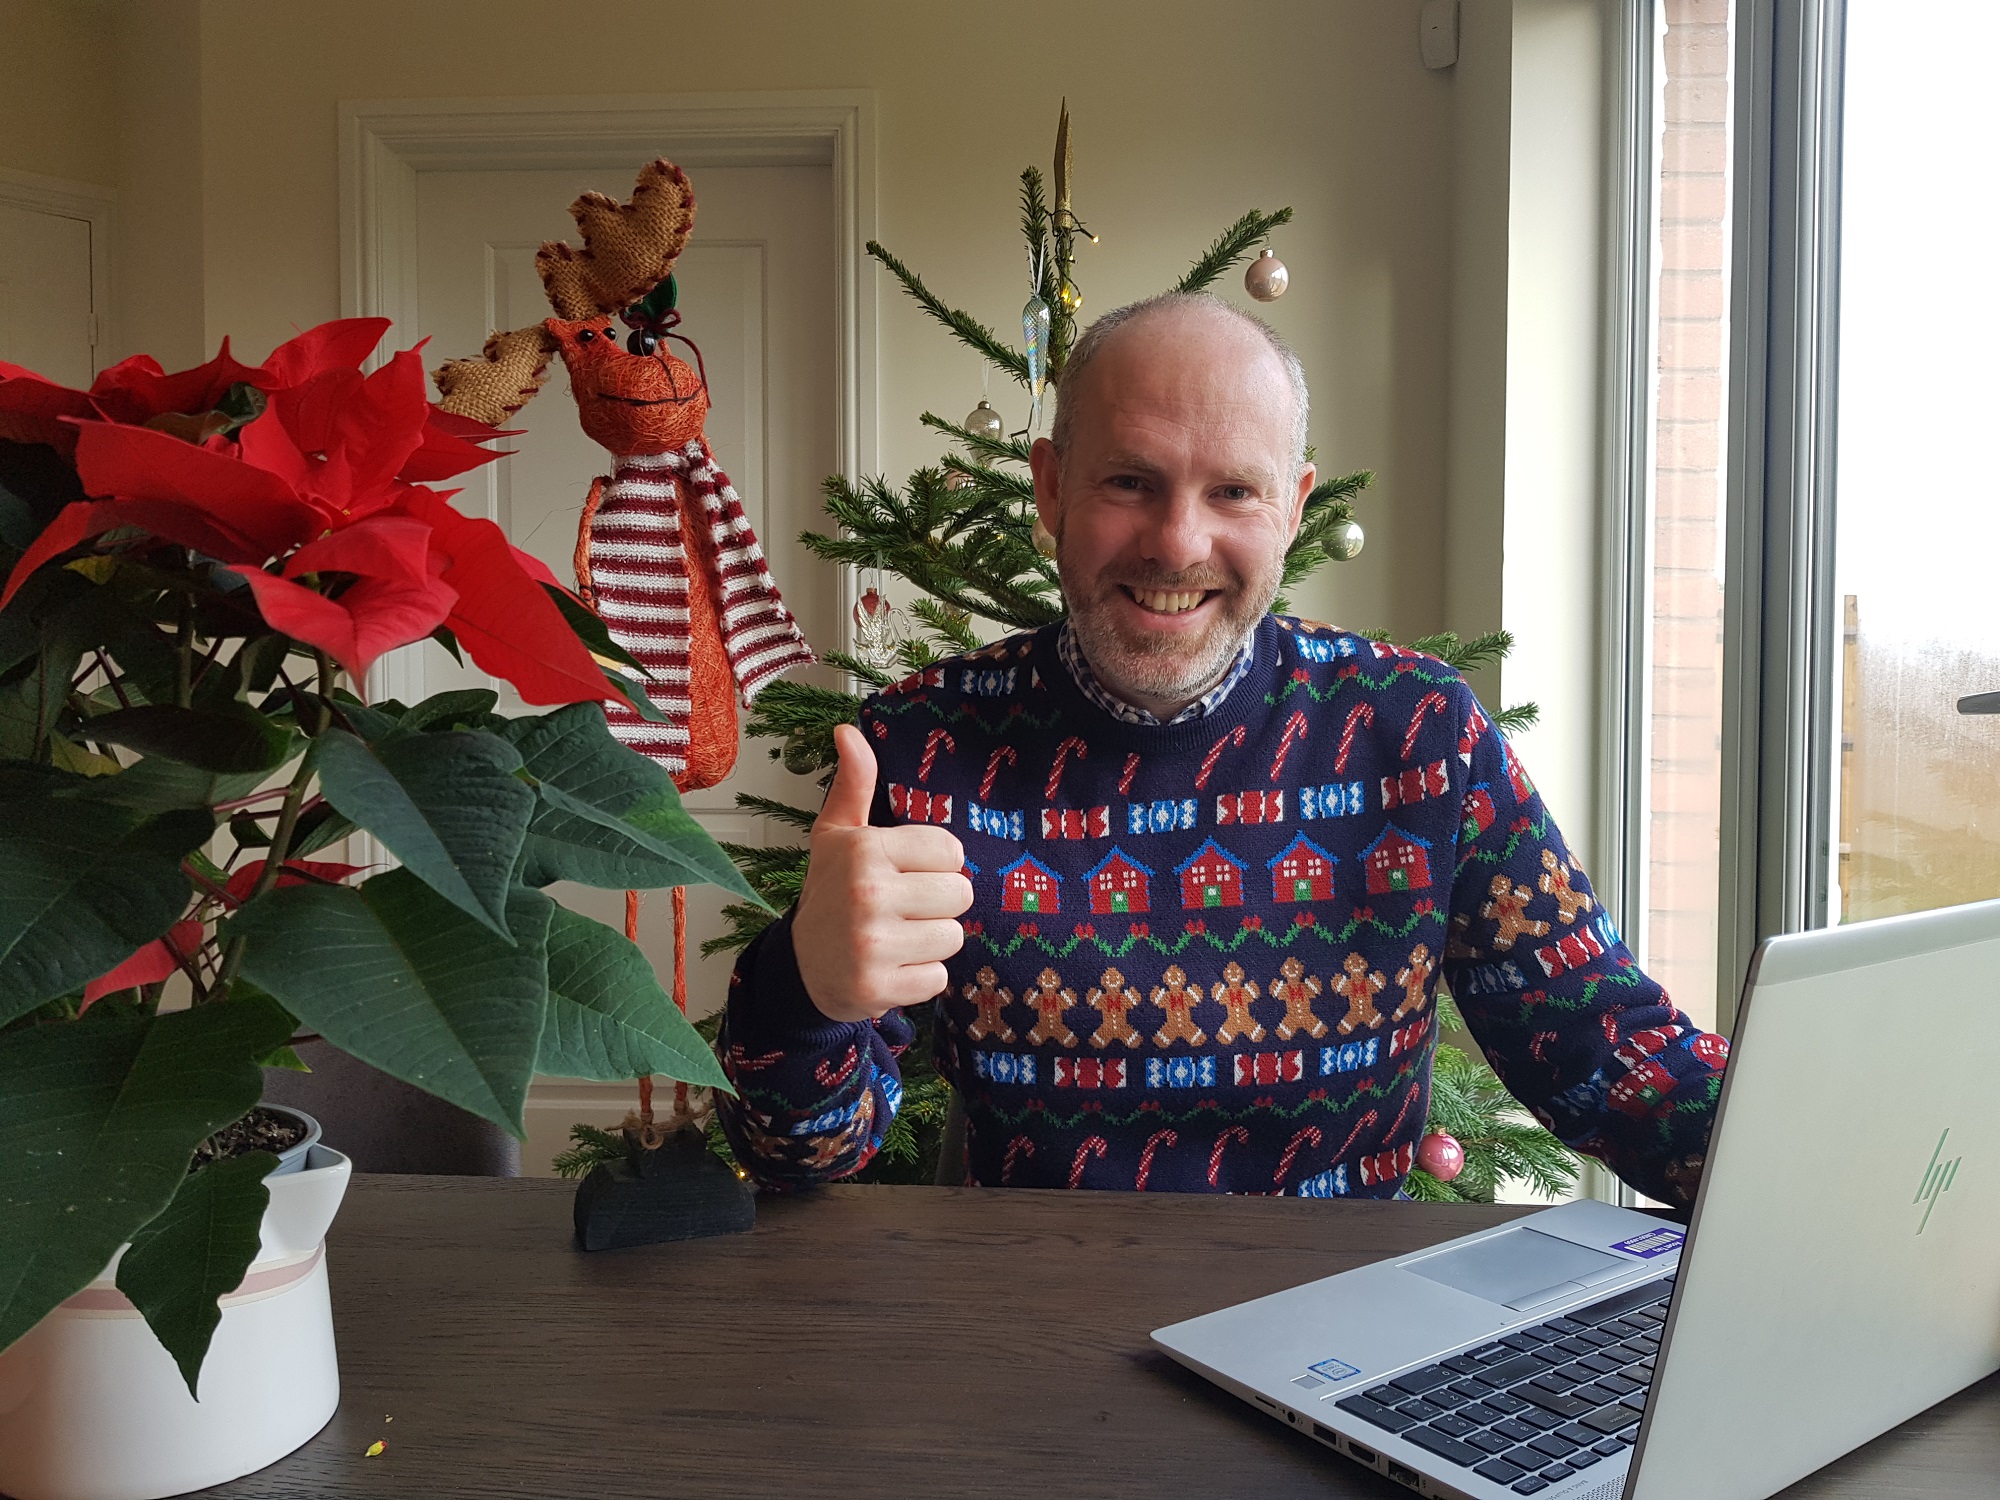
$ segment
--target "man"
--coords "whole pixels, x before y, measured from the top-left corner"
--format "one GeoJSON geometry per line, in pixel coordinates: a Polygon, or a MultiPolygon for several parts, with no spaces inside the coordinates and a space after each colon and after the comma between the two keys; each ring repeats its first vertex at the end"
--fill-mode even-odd
{"type": "Polygon", "coordinates": [[[721,1052],[740,1096],[717,1102],[734,1149],[760,1181],[791,1187],[856,1171],[877,1148],[901,1097],[895,1058],[913,1034],[897,1008],[938,996],[937,1061],[964,1106],[963,1180],[984,1184],[1395,1197],[1425,1126],[1440,974],[1503,1081],[1554,1131],[1657,1199],[1691,1203],[1719,1085],[1723,1043],[1698,1031],[1635,966],[1515,756],[1454,671],[1429,657],[1269,612],[1315,471],[1304,459],[1308,393],[1297,360],[1264,324],[1212,297],[1168,295],[1106,315],[1074,348],[1052,434],[1032,451],[1038,511],[1056,540],[1068,621],[928,669],[872,699],[838,737],[839,767],[812,836],[810,868],[797,906],[743,953],[731,986],[721,1052]]]}

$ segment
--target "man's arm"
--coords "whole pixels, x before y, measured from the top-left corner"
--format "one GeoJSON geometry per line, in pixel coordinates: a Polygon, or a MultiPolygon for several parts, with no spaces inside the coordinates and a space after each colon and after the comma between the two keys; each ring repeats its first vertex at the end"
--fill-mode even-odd
{"type": "Polygon", "coordinates": [[[715,1095],[718,1117],[740,1163],[761,1185],[793,1189],[847,1176],[863,1168],[879,1148],[902,1097],[897,1055],[912,1041],[914,1031],[899,1010],[874,1020],[835,1023],[818,1010],[805,990],[792,949],[792,912],[757,935],[739,958],[733,974],[717,1051],[736,1092],[736,1097],[715,1095]]]}
{"type": "Polygon", "coordinates": [[[1698,1183],[1728,1047],[1724,1038],[1700,1031],[1636,965],[1516,757],[1467,690],[1463,698],[1470,757],[1444,971],[1450,990],[1493,1068],[1514,1095],[1566,1144],[1601,1159],[1637,1190],[1666,1203],[1690,1205],[1698,1183]]]}
{"type": "MultiPolygon", "coordinates": [[[[876,795],[876,761],[863,731],[843,725],[835,735],[840,764],[812,833],[808,872],[797,905],[746,948],[733,973],[718,1052],[739,1096],[717,1096],[718,1116],[740,1162],[760,1183],[796,1188],[854,1173],[878,1150],[902,1097],[896,1057],[913,1037],[900,1008],[935,996],[946,984],[945,962],[964,942],[958,921],[972,897],[958,840],[938,826],[890,826],[886,800],[876,795]]],[[[879,727],[864,709],[863,729],[879,727]]]]}

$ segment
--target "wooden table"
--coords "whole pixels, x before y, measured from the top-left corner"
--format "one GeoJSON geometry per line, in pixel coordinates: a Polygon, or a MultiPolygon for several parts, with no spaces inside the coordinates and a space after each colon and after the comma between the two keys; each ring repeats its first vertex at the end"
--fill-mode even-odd
{"type": "MultiPolygon", "coordinates": [[[[356,1177],[328,1249],[343,1377],[342,1408],[316,1440],[272,1468],[206,1494],[264,1500],[362,1496],[642,1500],[646,1497],[1210,1497],[1405,1496],[1409,1493],[1272,1422],[1151,1350],[1150,1328],[1495,1223],[1525,1210],[1384,1203],[932,1188],[836,1187],[801,1199],[763,1200],[753,1234],[587,1256],[572,1247],[569,1184],[552,1180],[356,1177]]],[[[1796,1486],[1787,1497],[1991,1496],[2000,1490],[2000,1378],[1996,1376],[1796,1486]]]]}

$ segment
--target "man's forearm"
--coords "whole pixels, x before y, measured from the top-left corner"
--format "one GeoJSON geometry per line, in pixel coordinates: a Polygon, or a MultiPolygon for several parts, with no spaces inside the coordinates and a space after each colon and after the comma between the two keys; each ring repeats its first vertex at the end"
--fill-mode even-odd
{"type": "Polygon", "coordinates": [[[866,1165],[880,1145],[901,1100],[897,1055],[913,1036],[899,1011],[874,1022],[837,1023],[826,1018],[812,1003],[798,972],[788,914],[761,933],[741,955],[732,978],[718,1051],[737,1096],[716,1095],[718,1118],[740,1162],[757,1181],[770,1187],[797,1188],[849,1175],[866,1165]]]}

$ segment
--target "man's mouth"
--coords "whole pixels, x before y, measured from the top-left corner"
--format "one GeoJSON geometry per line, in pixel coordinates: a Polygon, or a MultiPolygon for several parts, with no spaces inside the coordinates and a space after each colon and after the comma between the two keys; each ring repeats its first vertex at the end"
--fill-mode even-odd
{"type": "Polygon", "coordinates": [[[1191,611],[1199,607],[1219,591],[1215,590],[1168,590],[1137,588],[1120,584],[1121,591],[1141,608],[1151,613],[1166,615],[1175,615],[1191,611]]]}

